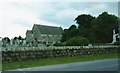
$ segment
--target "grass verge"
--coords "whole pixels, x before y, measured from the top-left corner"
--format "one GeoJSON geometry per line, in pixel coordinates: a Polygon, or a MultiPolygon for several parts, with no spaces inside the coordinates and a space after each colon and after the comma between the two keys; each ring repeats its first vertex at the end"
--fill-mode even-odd
{"type": "Polygon", "coordinates": [[[25,68],[39,66],[51,65],[58,64],[70,63],[74,62],[78,62],[89,61],[96,60],[107,59],[118,58],[118,53],[109,53],[111,54],[106,54],[91,56],[86,56],[88,55],[84,56],[80,56],[74,57],[62,58],[64,57],[60,58],[54,58],[40,59],[29,60],[21,61],[8,62],[4,61],[2,63],[2,70],[8,70],[20,68],[25,68]]]}

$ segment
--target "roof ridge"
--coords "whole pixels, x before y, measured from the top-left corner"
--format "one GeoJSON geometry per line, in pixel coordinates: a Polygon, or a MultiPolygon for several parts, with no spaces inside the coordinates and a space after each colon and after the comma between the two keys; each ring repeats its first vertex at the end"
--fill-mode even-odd
{"type": "Polygon", "coordinates": [[[61,28],[57,26],[45,25],[40,24],[36,24],[34,25],[41,26],[45,26],[50,27],[54,27],[61,28]]]}
{"type": "Polygon", "coordinates": [[[39,31],[43,34],[50,34],[59,35],[60,34],[61,35],[63,31],[61,27],[50,26],[44,25],[38,25],[37,23],[36,27],[38,27],[39,31]]]}

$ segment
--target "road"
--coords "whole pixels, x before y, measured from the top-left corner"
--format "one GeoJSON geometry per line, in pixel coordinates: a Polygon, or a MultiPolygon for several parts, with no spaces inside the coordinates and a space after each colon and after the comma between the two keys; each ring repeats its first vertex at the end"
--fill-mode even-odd
{"type": "Polygon", "coordinates": [[[64,64],[55,65],[45,66],[35,67],[29,68],[20,69],[12,70],[9,71],[13,71],[22,71],[20,72],[29,71],[118,71],[118,59],[108,59],[106,60],[99,60],[91,61],[83,62],[79,62],[64,64]]]}

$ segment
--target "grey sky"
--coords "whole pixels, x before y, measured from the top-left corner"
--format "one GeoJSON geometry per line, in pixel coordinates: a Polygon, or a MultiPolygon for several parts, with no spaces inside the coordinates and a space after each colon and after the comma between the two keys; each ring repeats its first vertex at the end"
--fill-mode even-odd
{"type": "Polygon", "coordinates": [[[14,1],[16,0],[11,1],[3,0],[2,2],[1,0],[0,21],[0,32],[1,30],[0,35],[2,37],[8,36],[7,37],[13,38],[13,37],[21,35],[23,37],[25,37],[25,33],[27,29],[28,30],[32,29],[33,24],[35,23],[45,25],[57,26],[61,26],[63,28],[68,28],[72,23],[73,25],[74,21],[75,17],[76,17],[81,14],[90,14],[94,16],[98,16],[100,14],[105,11],[111,14],[118,15],[118,4],[117,0],[115,2],[112,0],[109,2],[97,2],[91,1],[93,2],[88,2],[88,0],[85,2],[77,2],[77,0],[74,1],[74,2],[71,0],[70,2],[66,1],[67,2],[63,2],[55,1],[57,2],[49,1],[49,2],[46,0],[48,2],[40,2],[37,0],[28,0],[14,1]]]}

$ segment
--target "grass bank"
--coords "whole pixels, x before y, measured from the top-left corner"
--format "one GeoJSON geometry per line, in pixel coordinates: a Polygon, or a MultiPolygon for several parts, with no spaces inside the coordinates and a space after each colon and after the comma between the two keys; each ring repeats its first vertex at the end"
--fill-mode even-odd
{"type": "Polygon", "coordinates": [[[118,58],[118,53],[111,53],[109,54],[105,54],[93,56],[80,56],[76,57],[62,58],[53,58],[41,59],[27,60],[23,61],[19,61],[9,62],[3,61],[2,66],[2,70],[7,70],[21,68],[33,67],[38,66],[52,65],[57,64],[62,64],[67,63],[78,62],[89,61],[96,60],[107,59],[118,58]]]}

